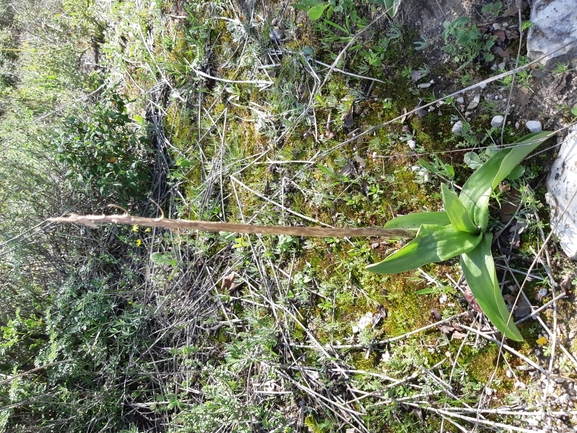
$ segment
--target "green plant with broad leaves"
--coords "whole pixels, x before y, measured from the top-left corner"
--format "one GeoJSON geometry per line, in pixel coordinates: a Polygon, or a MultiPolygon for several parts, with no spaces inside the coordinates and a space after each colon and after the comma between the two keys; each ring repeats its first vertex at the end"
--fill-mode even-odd
{"type": "MultiPolygon", "coordinates": [[[[333,12],[343,12],[347,9],[345,0],[330,0],[326,1],[318,0],[301,0],[297,3],[293,4],[295,8],[307,11],[309,18],[314,21],[319,20],[325,13],[328,19],[330,18],[333,12]]],[[[402,0],[370,0],[370,3],[385,6],[386,10],[390,17],[394,17],[398,11],[401,1],[402,0]]]]}
{"type": "Polygon", "coordinates": [[[473,173],[463,186],[459,195],[445,185],[442,185],[442,197],[445,211],[417,213],[399,217],[386,224],[385,228],[400,228],[418,230],[415,238],[402,248],[381,262],[367,267],[370,271],[383,274],[393,274],[415,269],[428,263],[441,262],[460,255],[460,264],[467,282],[479,305],[488,318],[503,334],[514,340],[521,341],[522,337],[512,320],[500,290],[491,250],[492,234],[487,230],[489,219],[489,200],[492,192],[503,180],[515,172],[520,162],[543,142],[553,134],[549,132],[530,133],[509,147],[498,151],[473,173]]]}

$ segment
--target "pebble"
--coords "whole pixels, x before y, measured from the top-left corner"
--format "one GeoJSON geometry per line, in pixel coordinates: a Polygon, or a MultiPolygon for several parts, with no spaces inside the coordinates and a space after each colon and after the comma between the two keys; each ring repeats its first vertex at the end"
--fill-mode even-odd
{"type": "Polygon", "coordinates": [[[452,130],[452,132],[453,134],[458,136],[462,135],[463,128],[463,124],[462,121],[458,121],[453,125],[452,130]]]}
{"type": "Polygon", "coordinates": [[[493,128],[497,128],[502,126],[504,119],[504,117],[500,115],[496,115],[498,116],[494,116],[491,121],[491,125],[493,128]]]}
{"type": "Polygon", "coordinates": [[[540,121],[530,120],[532,121],[527,121],[526,124],[527,130],[528,128],[530,132],[541,132],[542,130],[542,126],[540,121]]]}
{"type": "Polygon", "coordinates": [[[411,150],[415,150],[416,146],[416,144],[415,140],[411,140],[413,139],[407,141],[407,144],[411,150]]]}
{"type": "Polygon", "coordinates": [[[467,107],[467,110],[471,110],[476,109],[480,102],[480,94],[476,94],[473,99],[469,104],[467,107]]]}

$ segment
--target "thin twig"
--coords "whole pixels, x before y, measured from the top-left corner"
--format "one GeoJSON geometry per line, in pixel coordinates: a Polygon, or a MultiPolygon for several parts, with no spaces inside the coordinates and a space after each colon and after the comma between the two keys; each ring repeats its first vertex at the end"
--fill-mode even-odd
{"type": "Polygon", "coordinates": [[[68,360],[63,360],[50,363],[31,369],[19,374],[12,376],[0,381],[0,385],[4,385],[13,381],[17,379],[37,372],[56,365],[70,362],[74,361],[71,359],[66,359],[68,360]]]}

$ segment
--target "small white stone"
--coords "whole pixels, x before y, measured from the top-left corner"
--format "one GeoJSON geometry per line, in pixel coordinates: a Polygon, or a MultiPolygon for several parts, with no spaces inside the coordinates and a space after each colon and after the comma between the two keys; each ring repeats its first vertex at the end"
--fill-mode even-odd
{"type": "Polygon", "coordinates": [[[407,141],[407,144],[411,150],[414,150],[416,148],[416,144],[415,140],[411,140],[413,139],[407,141]]]}
{"type": "Polygon", "coordinates": [[[474,100],[471,100],[467,107],[467,110],[471,110],[476,109],[480,102],[480,94],[476,94],[473,99],[474,100]]]}
{"type": "Polygon", "coordinates": [[[452,130],[452,132],[453,134],[458,136],[462,135],[463,128],[463,124],[462,121],[458,121],[453,125],[452,130]]]}
{"type": "Polygon", "coordinates": [[[461,104],[465,104],[463,103],[465,102],[463,97],[459,97],[456,99],[456,103],[457,102],[461,104]]]}
{"type": "Polygon", "coordinates": [[[540,132],[542,131],[542,127],[541,122],[532,120],[531,121],[527,121],[526,124],[527,130],[528,128],[530,132],[540,132]]]}
{"type": "Polygon", "coordinates": [[[491,121],[491,125],[493,128],[497,128],[502,126],[504,119],[504,117],[500,115],[496,115],[498,116],[494,116],[491,121]]]}

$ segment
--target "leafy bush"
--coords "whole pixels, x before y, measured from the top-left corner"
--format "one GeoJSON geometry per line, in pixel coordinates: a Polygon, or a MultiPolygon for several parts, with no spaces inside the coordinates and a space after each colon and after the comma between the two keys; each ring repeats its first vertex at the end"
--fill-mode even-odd
{"type": "Polygon", "coordinates": [[[78,113],[65,119],[58,135],[52,141],[53,148],[57,153],[59,160],[68,166],[66,177],[72,188],[87,192],[94,191],[105,201],[114,201],[124,206],[145,198],[150,185],[151,173],[150,169],[151,157],[148,137],[127,113],[126,101],[117,93],[110,91],[91,108],[86,107],[87,113],[78,113]]]}

